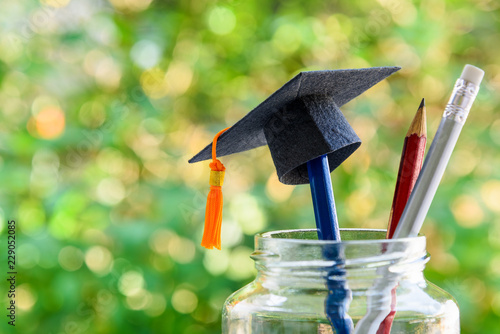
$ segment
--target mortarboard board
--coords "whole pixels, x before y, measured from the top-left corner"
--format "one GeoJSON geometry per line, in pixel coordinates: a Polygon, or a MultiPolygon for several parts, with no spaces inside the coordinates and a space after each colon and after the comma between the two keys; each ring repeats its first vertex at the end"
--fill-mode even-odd
{"type": "MultiPolygon", "coordinates": [[[[323,155],[327,155],[331,172],[353,153],[362,142],[347,121],[339,108],[377,83],[400,69],[399,67],[375,67],[373,68],[317,71],[301,72],[279,89],[220,136],[217,141],[216,154],[219,157],[248,150],[268,144],[280,181],[285,184],[309,184],[307,162],[323,155]]],[[[212,144],[210,144],[189,160],[190,164],[212,158],[212,144]]]]}

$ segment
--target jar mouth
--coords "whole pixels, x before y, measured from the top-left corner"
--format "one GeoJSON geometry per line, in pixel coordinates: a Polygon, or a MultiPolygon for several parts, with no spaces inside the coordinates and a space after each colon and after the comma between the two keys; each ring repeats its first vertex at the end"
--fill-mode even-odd
{"type": "Polygon", "coordinates": [[[394,239],[385,239],[387,230],[379,229],[340,229],[341,242],[330,240],[317,240],[317,229],[296,229],[294,230],[283,230],[260,233],[255,236],[255,251],[251,256],[256,262],[270,266],[306,266],[320,267],[334,265],[353,268],[367,266],[374,267],[385,266],[397,263],[401,265],[417,262],[425,264],[428,260],[428,255],[426,249],[426,236],[394,239]]]}
{"type": "Polygon", "coordinates": [[[386,239],[386,230],[380,229],[340,228],[342,241],[340,242],[333,240],[317,240],[317,229],[294,229],[270,231],[259,233],[255,235],[255,241],[257,242],[261,239],[276,239],[280,240],[280,243],[295,243],[317,245],[343,244],[350,245],[357,245],[370,244],[376,242],[381,242],[389,244],[404,243],[414,242],[418,240],[425,242],[425,236],[420,234],[416,237],[412,237],[392,239],[386,239]]]}

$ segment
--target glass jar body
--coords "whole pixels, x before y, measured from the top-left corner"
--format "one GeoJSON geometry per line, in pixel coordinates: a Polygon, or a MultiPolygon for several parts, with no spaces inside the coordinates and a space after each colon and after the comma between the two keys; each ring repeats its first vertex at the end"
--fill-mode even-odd
{"type": "Polygon", "coordinates": [[[223,334],[285,333],[459,333],[459,309],[451,295],[426,280],[422,272],[428,259],[425,249],[425,237],[402,239],[396,242],[384,240],[385,230],[349,230],[341,230],[342,242],[338,243],[313,240],[315,236],[315,230],[296,230],[265,233],[256,236],[256,249],[252,256],[256,263],[258,274],[254,281],[232,294],[226,301],[223,309],[222,330],[223,334]],[[335,323],[335,317],[340,317],[343,323],[351,323],[344,327],[335,323]],[[393,321],[384,320],[391,310],[395,312],[393,321]]]}

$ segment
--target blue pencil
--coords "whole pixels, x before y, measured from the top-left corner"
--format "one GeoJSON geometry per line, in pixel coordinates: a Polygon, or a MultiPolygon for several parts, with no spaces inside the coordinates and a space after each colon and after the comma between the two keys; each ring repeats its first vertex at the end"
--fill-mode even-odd
{"type": "MultiPolygon", "coordinates": [[[[318,239],[323,240],[332,240],[341,241],[337,216],[335,206],[327,154],[315,159],[308,161],[307,165],[311,191],[318,234],[318,239]]],[[[352,332],[354,326],[352,320],[349,316],[346,311],[349,306],[351,298],[351,293],[346,285],[346,281],[338,278],[345,275],[345,270],[341,268],[343,262],[342,258],[338,253],[338,245],[332,245],[332,247],[326,247],[324,257],[329,260],[334,260],[337,264],[328,272],[327,283],[329,294],[325,302],[325,312],[331,324],[339,334],[348,334],[352,332]]]]}
{"type": "Polygon", "coordinates": [[[318,239],[323,240],[333,240],[340,241],[340,234],[335,206],[327,154],[315,159],[308,161],[307,165],[314,210],[318,232],[318,239]]]}

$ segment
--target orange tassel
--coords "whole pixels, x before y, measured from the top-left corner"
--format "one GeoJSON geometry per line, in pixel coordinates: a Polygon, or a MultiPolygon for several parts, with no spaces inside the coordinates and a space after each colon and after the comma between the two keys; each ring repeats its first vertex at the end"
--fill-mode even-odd
{"type": "Polygon", "coordinates": [[[221,248],[221,224],[222,220],[223,198],[221,187],[223,183],[225,171],[225,167],[216,157],[216,146],[217,140],[222,133],[229,128],[226,128],[215,135],[212,145],[212,161],[209,165],[211,169],[210,178],[210,191],[208,195],[206,208],[204,232],[201,244],[204,248],[211,249],[215,247],[220,250],[221,248]]]}

